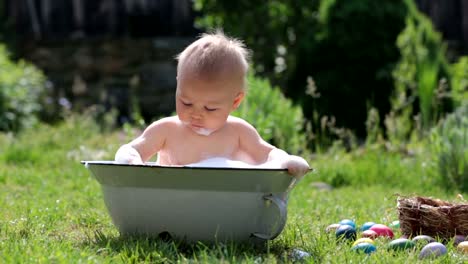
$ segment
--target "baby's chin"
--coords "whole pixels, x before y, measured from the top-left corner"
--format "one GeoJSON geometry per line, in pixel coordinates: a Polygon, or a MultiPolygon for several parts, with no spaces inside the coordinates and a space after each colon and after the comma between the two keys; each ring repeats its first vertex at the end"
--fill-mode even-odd
{"type": "Polygon", "coordinates": [[[206,136],[208,136],[212,134],[215,130],[211,129],[203,128],[197,128],[190,126],[189,122],[181,121],[184,125],[189,126],[190,129],[199,135],[206,136]]]}
{"type": "Polygon", "coordinates": [[[203,136],[207,136],[211,135],[214,131],[214,130],[203,128],[193,128],[192,126],[192,130],[196,133],[203,136]]]}

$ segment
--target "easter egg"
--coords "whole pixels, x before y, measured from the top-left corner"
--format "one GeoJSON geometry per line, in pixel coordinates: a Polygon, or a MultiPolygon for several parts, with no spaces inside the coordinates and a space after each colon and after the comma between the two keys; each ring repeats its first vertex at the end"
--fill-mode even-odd
{"type": "Polygon", "coordinates": [[[354,246],[361,243],[367,243],[374,244],[374,241],[372,239],[368,238],[360,238],[356,240],[353,244],[353,246],[354,246]]]}
{"type": "Polygon", "coordinates": [[[368,229],[370,230],[364,230],[366,231],[362,232],[361,236],[365,238],[369,238],[374,239],[378,237],[378,235],[375,231],[368,229]]]}
{"type": "Polygon", "coordinates": [[[356,252],[369,254],[375,251],[376,251],[376,246],[370,243],[359,243],[351,248],[351,250],[356,252]]]}
{"type": "Polygon", "coordinates": [[[442,244],[438,242],[432,242],[423,247],[419,255],[419,259],[432,258],[439,257],[439,256],[447,254],[447,248],[442,244]]]}
{"type": "Polygon", "coordinates": [[[391,228],[394,229],[399,229],[400,227],[400,221],[393,221],[390,225],[391,228]]]}
{"type": "Polygon", "coordinates": [[[432,242],[436,242],[437,241],[433,238],[429,236],[425,235],[417,235],[419,236],[415,236],[412,240],[416,245],[422,246],[432,242]]]}
{"type": "Polygon", "coordinates": [[[454,244],[455,246],[462,242],[467,240],[468,238],[468,237],[466,237],[462,235],[456,235],[454,238],[454,244]]]}
{"type": "Polygon", "coordinates": [[[375,224],[368,230],[372,230],[376,232],[379,237],[386,237],[393,238],[394,236],[393,232],[390,228],[385,225],[381,224],[375,224]]]}
{"type": "Polygon", "coordinates": [[[365,231],[369,229],[371,227],[377,223],[371,222],[367,222],[363,224],[360,228],[361,231],[365,231]]]}
{"type": "Polygon", "coordinates": [[[403,250],[410,249],[415,247],[415,243],[411,240],[404,238],[400,238],[392,241],[388,244],[388,248],[392,250],[403,250]]]}
{"type": "Polygon", "coordinates": [[[339,224],[344,225],[349,225],[353,227],[354,228],[356,228],[356,225],[354,221],[349,219],[344,219],[340,221],[339,224]]]}
{"type": "Polygon", "coordinates": [[[459,243],[457,247],[458,250],[466,254],[468,254],[468,241],[464,241],[460,243],[459,243]]]}
{"type": "Polygon", "coordinates": [[[340,225],[341,224],[334,223],[336,224],[332,224],[326,227],[326,232],[335,232],[336,230],[340,225]]]}
{"type": "Polygon", "coordinates": [[[337,239],[343,239],[354,240],[356,237],[356,231],[352,226],[348,225],[339,225],[341,226],[337,228],[335,234],[337,239]]]}

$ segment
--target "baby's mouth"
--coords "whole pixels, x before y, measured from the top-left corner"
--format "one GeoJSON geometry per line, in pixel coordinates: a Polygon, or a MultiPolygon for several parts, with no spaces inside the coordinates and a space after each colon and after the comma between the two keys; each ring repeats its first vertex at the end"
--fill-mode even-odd
{"type": "Polygon", "coordinates": [[[196,133],[200,135],[207,136],[208,136],[214,132],[213,130],[209,129],[206,128],[202,126],[197,124],[193,124],[188,122],[184,122],[184,124],[188,126],[196,133]]]}

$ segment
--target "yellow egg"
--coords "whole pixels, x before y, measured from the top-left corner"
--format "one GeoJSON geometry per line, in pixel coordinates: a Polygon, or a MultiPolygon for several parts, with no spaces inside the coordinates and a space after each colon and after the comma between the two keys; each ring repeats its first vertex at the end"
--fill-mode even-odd
{"type": "Polygon", "coordinates": [[[353,246],[357,245],[361,243],[367,243],[374,244],[374,241],[372,239],[368,238],[361,238],[357,240],[353,243],[353,246]]]}
{"type": "Polygon", "coordinates": [[[457,247],[458,250],[464,253],[468,253],[468,241],[464,241],[464,242],[459,243],[457,247]]]}

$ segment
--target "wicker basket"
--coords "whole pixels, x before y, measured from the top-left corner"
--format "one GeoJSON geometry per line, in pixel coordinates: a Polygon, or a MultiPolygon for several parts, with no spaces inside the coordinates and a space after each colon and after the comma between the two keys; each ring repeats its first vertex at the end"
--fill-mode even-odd
{"type": "Polygon", "coordinates": [[[418,197],[400,197],[397,198],[398,204],[397,204],[401,230],[403,234],[410,237],[421,234],[437,237],[444,239],[450,239],[457,235],[461,235],[468,236],[468,204],[457,204],[437,199],[418,197]]]}

